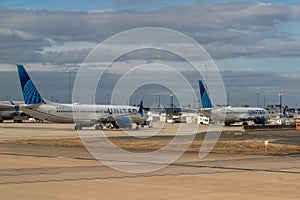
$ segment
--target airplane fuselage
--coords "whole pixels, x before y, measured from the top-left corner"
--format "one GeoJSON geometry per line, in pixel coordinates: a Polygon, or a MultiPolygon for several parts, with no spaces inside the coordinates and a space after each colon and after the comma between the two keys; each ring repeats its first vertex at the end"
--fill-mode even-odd
{"type": "Polygon", "coordinates": [[[131,106],[107,105],[101,105],[79,104],[42,104],[37,106],[23,105],[20,106],[20,110],[24,111],[30,115],[40,119],[49,121],[57,123],[79,123],[86,126],[90,125],[91,126],[103,121],[103,122],[107,122],[107,119],[111,119],[113,121],[116,117],[127,116],[131,119],[133,123],[142,123],[146,118],[138,113],[138,107],[131,106]]]}
{"type": "Polygon", "coordinates": [[[258,118],[259,117],[267,117],[268,115],[268,111],[262,108],[250,107],[252,108],[242,107],[226,107],[224,108],[215,108],[211,110],[211,117],[216,120],[223,120],[226,122],[237,122],[249,120],[254,120],[258,118]],[[225,115],[225,119],[224,117],[225,115]]]}

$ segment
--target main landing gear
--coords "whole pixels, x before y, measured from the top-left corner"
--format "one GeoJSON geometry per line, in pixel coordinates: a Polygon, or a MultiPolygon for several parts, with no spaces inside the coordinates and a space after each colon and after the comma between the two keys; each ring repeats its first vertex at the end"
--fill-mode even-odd
{"type": "MultiPolygon", "coordinates": [[[[101,124],[96,124],[94,128],[96,130],[103,130],[103,125],[101,124]]],[[[74,128],[76,130],[82,130],[83,126],[82,124],[76,124],[74,128]]],[[[106,128],[112,128],[110,129],[116,128],[118,129],[119,128],[116,124],[114,127],[112,123],[110,126],[106,126],[106,128]]],[[[134,128],[137,130],[140,129],[140,125],[141,124],[136,124],[138,125],[134,128]]],[[[132,129],[132,125],[131,124],[128,128],[131,130],[132,129]]],[[[142,125],[141,125],[142,128],[144,126],[142,125]]]]}
{"type": "MultiPolygon", "coordinates": [[[[82,124],[76,124],[74,128],[76,130],[82,130],[83,126],[82,124]]],[[[96,124],[95,126],[95,130],[103,130],[103,126],[100,124],[96,124]]],[[[89,127],[94,126],[92,124],[90,125],[86,125],[89,127]]]]}
{"type": "Polygon", "coordinates": [[[75,125],[75,130],[82,130],[82,125],[78,124],[75,125]]]}
{"type": "Polygon", "coordinates": [[[95,130],[103,130],[103,126],[98,124],[96,125],[95,126],[95,130]]]}

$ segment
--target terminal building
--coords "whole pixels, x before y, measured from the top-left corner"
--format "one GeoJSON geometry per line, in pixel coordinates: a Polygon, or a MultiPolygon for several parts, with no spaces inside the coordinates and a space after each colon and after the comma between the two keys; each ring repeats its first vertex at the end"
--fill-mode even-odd
{"type": "Polygon", "coordinates": [[[288,106],[274,105],[267,105],[266,108],[266,110],[268,110],[270,114],[275,114],[273,115],[279,114],[277,115],[285,117],[290,118],[298,118],[298,117],[300,114],[300,108],[289,108],[288,106]]]}

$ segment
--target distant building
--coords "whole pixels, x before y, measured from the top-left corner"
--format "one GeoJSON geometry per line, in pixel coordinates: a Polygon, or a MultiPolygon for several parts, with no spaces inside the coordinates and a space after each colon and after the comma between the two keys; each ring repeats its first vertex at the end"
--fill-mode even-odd
{"type": "Polygon", "coordinates": [[[280,114],[281,116],[286,115],[284,116],[290,118],[294,118],[298,117],[299,114],[300,116],[300,108],[289,108],[286,106],[282,106],[282,109],[280,105],[267,105],[266,108],[266,110],[268,110],[270,114],[278,114],[278,115],[280,114]]]}
{"type": "Polygon", "coordinates": [[[268,110],[269,113],[272,114],[279,114],[281,109],[282,110],[284,110],[279,108],[282,106],[278,105],[267,105],[265,109],[268,110]]]}

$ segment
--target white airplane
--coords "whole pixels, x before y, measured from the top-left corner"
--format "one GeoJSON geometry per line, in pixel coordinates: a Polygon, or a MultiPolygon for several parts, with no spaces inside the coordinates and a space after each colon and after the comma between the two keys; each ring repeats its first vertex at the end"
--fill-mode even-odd
{"type": "Polygon", "coordinates": [[[236,122],[243,122],[244,125],[247,125],[247,121],[252,121],[256,124],[262,124],[264,125],[269,117],[269,114],[267,110],[263,108],[255,107],[230,107],[232,106],[226,107],[215,107],[212,103],[207,92],[203,83],[200,79],[199,82],[199,86],[202,105],[202,109],[199,110],[204,114],[204,115],[217,121],[223,121],[223,119],[225,123],[225,127],[236,122]]]}
{"type": "Polygon", "coordinates": [[[0,104],[0,123],[2,123],[4,119],[5,120],[13,120],[14,123],[21,123],[23,119],[24,120],[28,120],[30,116],[29,116],[23,112],[19,110],[19,106],[15,105],[12,101],[11,104],[12,105],[6,104],[0,104]]]}
{"type": "Polygon", "coordinates": [[[101,130],[106,124],[110,124],[116,128],[127,128],[131,129],[133,123],[137,124],[136,129],[145,122],[147,117],[143,109],[143,104],[142,100],[139,107],[122,105],[104,105],[82,104],[77,103],[71,104],[61,104],[48,101],[43,99],[30,78],[23,65],[17,65],[19,76],[25,104],[20,106],[20,110],[35,118],[37,118],[41,120],[45,120],[57,123],[76,123],[75,130],[80,130],[84,127],[90,127],[95,125],[95,130],[101,130]],[[74,120],[73,113],[76,113],[76,120],[74,120]]]}

